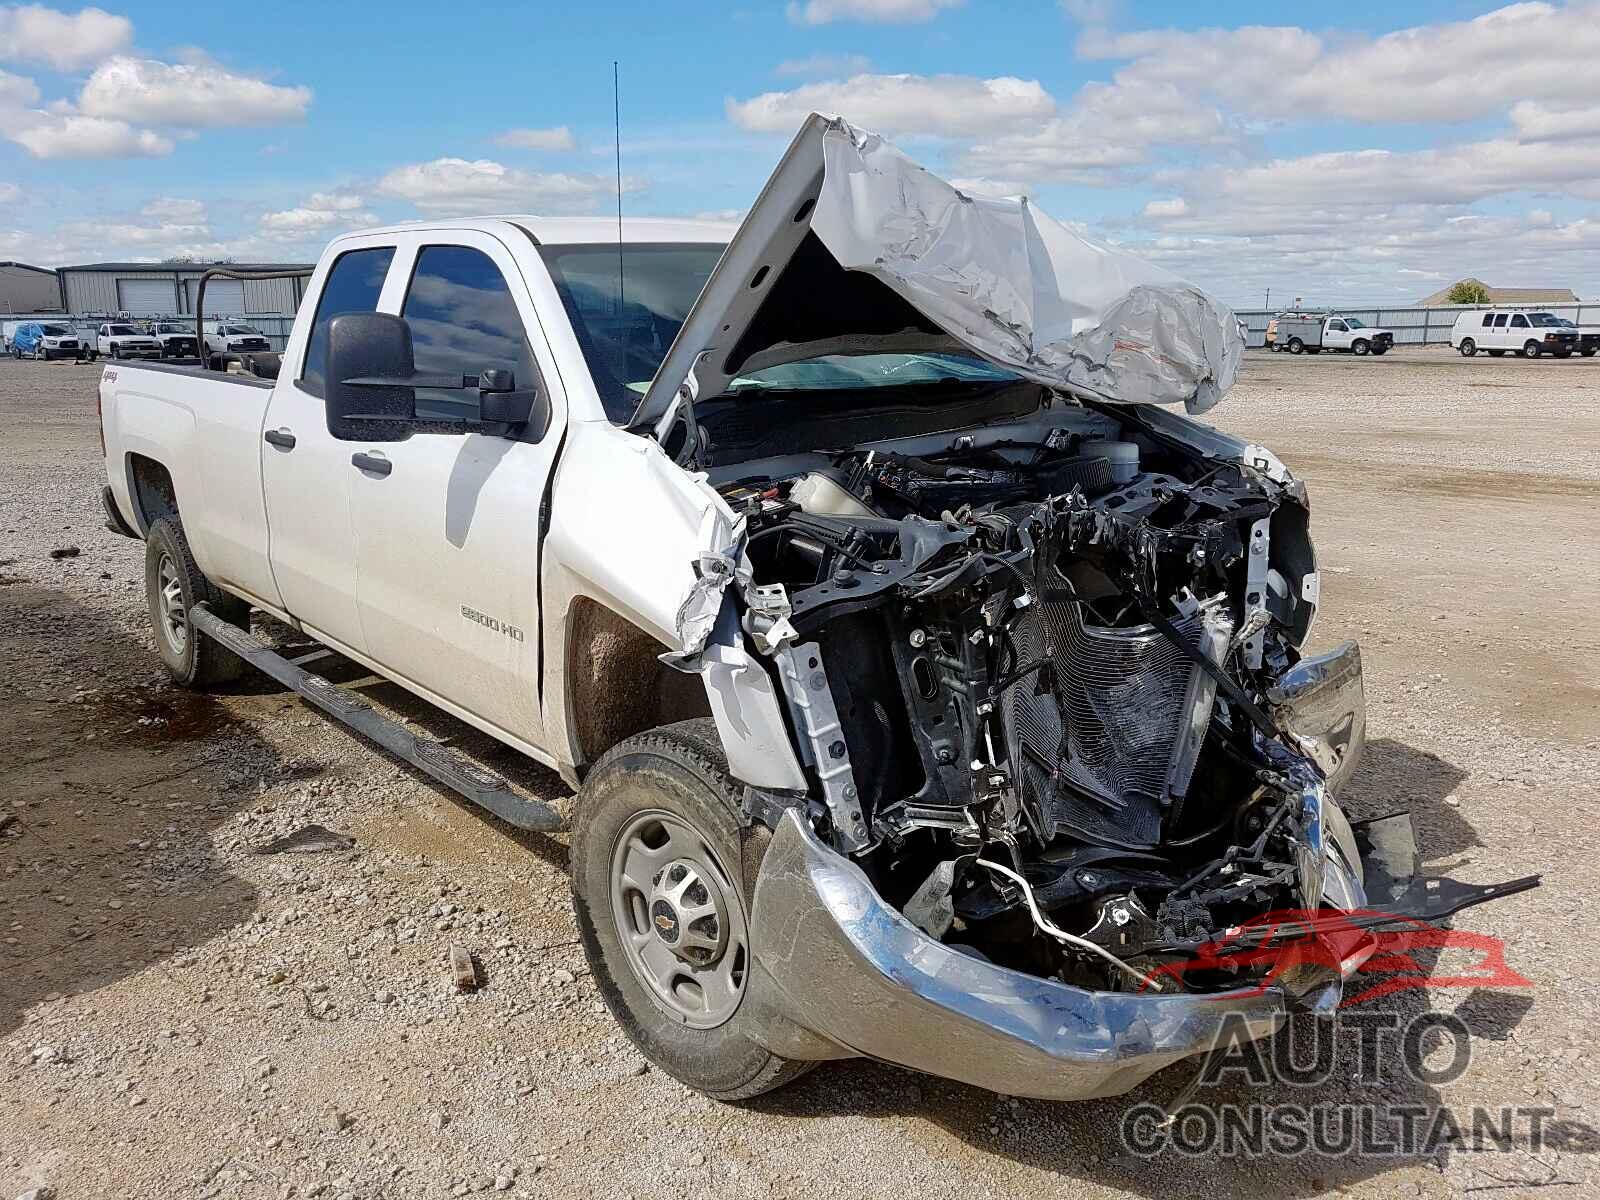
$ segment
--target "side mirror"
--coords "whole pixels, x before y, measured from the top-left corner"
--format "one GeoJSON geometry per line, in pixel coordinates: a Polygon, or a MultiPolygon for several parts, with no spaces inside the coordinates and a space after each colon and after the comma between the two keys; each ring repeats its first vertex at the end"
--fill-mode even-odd
{"type": "Polygon", "coordinates": [[[324,391],[328,432],[337,439],[373,442],[402,441],[410,436],[415,415],[413,380],[415,369],[412,336],[408,323],[398,316],[380,313],[348,313],[332,318],[328,327],[324,391]]]}

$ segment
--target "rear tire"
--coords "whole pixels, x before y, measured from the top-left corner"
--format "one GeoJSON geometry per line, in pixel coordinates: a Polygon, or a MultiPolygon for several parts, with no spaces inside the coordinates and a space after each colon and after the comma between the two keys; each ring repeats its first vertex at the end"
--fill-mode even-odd
{"type": "Polygon", "coordinates": [[[1476,345],[1473,339],[1469,338],[1464,338],[1459,345],[1459,352],[1464,357],[1471,357],[1475,355],[1477,351],[1476,345]]]}
{"type": "Polygon", "coordinates": [[[745,986],[751,971],[749,921],[755,878],[771,837],[764,827],[743,828],[738,818],[739,790],[731,778],[713,720],[704,718],[673,724],[626,739],[601,757],[580,789],[571,855],[574,906],[582,944],[601,997],[630,1040],[651,1063],[693,1089],[725,1102],[749,1098],[781,1087],[802,1075],[812,1063],[782,1059],[758,1044],[762,1027],[756,1005],[747,1001],[745,986]],[[714,947],[689,946],[689,932],[713,938],[714,947]]]}
{"type": "Polygon", "coordinates": [[[1288,352],[1295,355],[1303,354],[1305,348],[1302,340],[1297,338],[1291,338],[1288,344],[1288,352]]]}
{"type": "Polygon", "coordinates": [[[198,569],[178,520],[171,516],[158,519],[150,528],[146,541],[146,577],[147,599],[158,654],[175,681],[185,687],[201,689],[237,678],[246,666],[242,660],[196,630],[189,615],[195,605],[204,601],[215,615],[241,628],[248,628],[249,604],[221,591],[198,569]]]}
{"type": "Polygon", "coordinates": [[[1541,348],[1540,343],[1531,339],[1524,344],[1522,351],[1523,358],[1534,359],[1539,357],[1541,353],[1541,348]]]}

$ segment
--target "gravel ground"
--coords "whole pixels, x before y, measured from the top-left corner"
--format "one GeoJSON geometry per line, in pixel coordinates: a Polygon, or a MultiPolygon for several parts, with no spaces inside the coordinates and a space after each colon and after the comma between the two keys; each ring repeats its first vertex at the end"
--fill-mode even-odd
{"type": "MultiPolygon", "coordinates": [[[[739,1107],[714,1104],[644,1066],[601,1008],[574,937],[562,839],[524,835],[469,810],[256,677],[215,698],[170,689],[154,655],[144,610],[141,547],[101,528],[93,367],[0,361],[0,748],[0,1198],[52,1187],[58,1197],[437,1197],[484,1192],[523,1196],[1321,1196],[1595,1194],[1600,1191],[1595,880],[1600,701],[1593,677],[1600,603],[1600,363],[1461,359],[1436,351],[1398,351],[1380,360],[1255,354],[1217,422],[1271,447],[1309,481],[1325,578],[1319,646],[1358,636],[1366,651],[1371,747],[1350,799],[1359,816],[1410,806],[1430,868],[1481,882],[1543,871],[1543,889],[1476,909],[1457,926],[1497,936],[1531,987],[1456,987],[1401,993],[1371,1007],[1407,1017],[1425,1008],[1459,1014],[1474,1034],[1466,1073],[1437,1088],[1402,1080],[1391,1056],[1363,1064],[1342,1036],[1332,1077],[1311,1089],[1226,1082],[1200,1089],[1201,1102],[1415,1103],[1469,1120],[1473,1104],[1550,1106],[1544,1145],[1417,1155],[1132,1157],[1118,1140],[1130,1104],[1170,1101],[1194,1071],[1182,1066],[1121,1099],[1070,1105],[1017,1101],[865,1061],[823,1066],[786,1091],[739,1107]],[[311,820],[354,837],[354,850],[262,856],[257,847],[311,820]],[[467,997],[451,989],[446,957],[452,943],[477,955],[487,986],[467,997]]],[[[561,782],[382,684],[367,693],[564,807],[561,782]]]]}

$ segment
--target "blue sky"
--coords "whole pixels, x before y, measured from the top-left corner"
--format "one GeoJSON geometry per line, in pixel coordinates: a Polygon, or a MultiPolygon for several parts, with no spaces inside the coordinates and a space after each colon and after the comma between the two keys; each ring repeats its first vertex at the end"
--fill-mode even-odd
{"type": "Polygon", "coordinates": [[[1301,295],[1310,303],[1413,299],[1467,273],[1501,285],[1559,285],[1600,297],[1600,7],[1596,3],[1255,5],[1119,4],[1111,0],[766,0],[723,7],[634,2],[514,7],[288,3],[228,7],[224,21],[190,4],[87,9],[0,5],[0,257],[45,263],[184,254],[260,259],[311,258],[332,233],[400,218],[490,211],[607,212],[612,197],[611,60],[621,61],[626,211],[641,215],[737,214],[749,204],[803,113],[817,107],[883,132],[928,165],[975,191],[1028,194],[1056,217],[1151,256],[1241,306],[1301,295]]]}

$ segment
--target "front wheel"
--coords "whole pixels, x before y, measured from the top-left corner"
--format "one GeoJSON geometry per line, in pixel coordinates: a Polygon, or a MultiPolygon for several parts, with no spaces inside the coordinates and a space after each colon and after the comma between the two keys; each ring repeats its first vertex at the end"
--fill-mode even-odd
{"type": "Polygon", "coordinates": [[[1467,338],[1462,340],[1459,346],[1459,352],[1464,357],[1472,357],[1477,353],[1477,346],[1472,338],[1467,338]]]}
{"type": "Polygon", "coordinates": [[[1358,356],[1364,356],[1368,354],[1370,347],[1370,343],[1364,339],[1358,339],[1353,342],[1351,347],[1352,353],[1358,356]]]}
{"type": "Polygon", "coordinates": [[[739,1100],[771,1091],[799,1077],[812,1064],[775,1057],[758,1042],[763,1026],[755,1005],[743,1002],[751,970],[750,915],[755,877],[771,836],[763,827],[742,828],[736,814],[740,800],[712,721],[703,718],[670,725],[627,739],[607,752],[590,772],[579,795],[571,855],[574,906],[584,951],[602,998],[623,1030],[647,1060],[688,1086],[720,1100],[739,1100]]]}
{"type": "Polygon", "coordinates": [[[1532,359],[1539,357],[1541,352],[1541,348],[1540,343],[1531,339],[1527,341],[1522,349],[1522,353],[1525,358],[1532,359]]]}
{"type": "Polygon", "coordinates": [[[249,610],[248,604],[221,591],[202,573],[193,558],[180,524],[172,517],[162,517],[151,526],[146,541],[146,574],[147,600],[158,652],[171,677],[182,686],[198,689],[236,679],[243,669],[245,662],[196,630],[190,615],[195,604],[205,602],[218,617],[247,629],[249,610]]]}

